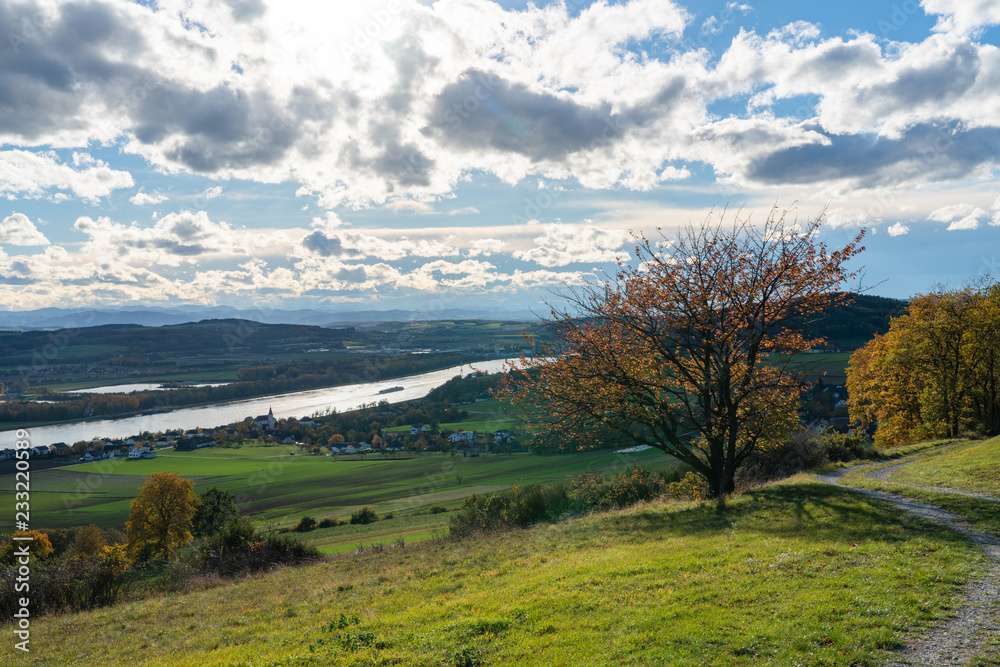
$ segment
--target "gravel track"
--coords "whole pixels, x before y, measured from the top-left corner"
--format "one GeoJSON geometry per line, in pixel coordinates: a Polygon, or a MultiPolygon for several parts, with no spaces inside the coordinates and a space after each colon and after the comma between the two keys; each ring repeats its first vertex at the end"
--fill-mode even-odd
{"type": "MultiPolygon", "coordinates": [[[[818,480],[891,502],[911,513],[943,524],[965,535],[981,547],[990,560],[988,571],[983,580],[970,584],[966,593],[965,604],[956,611],[956,615],[921,637],[906,642],[888,667],[908,667],[912,666],[945,667],[969,665],[974,657],[979,655],[983,637],[998,631],[997,606],[1000,602],[1000,541],[996,536],[973,529],[958,516],[939,507],[887,492],[854,488],[843,483],[843,477],[850,472],[879,465],[875,463],[861,465],[820,476],[818,480]]],[[[868,477],[903,484],[889,479],[893,471],[916,461],[911,461],[865,473],[868,477]]],[[[921,488],[996,501],[1000,499],[984,495],[944,488],[907,485],[921,488]]]]}

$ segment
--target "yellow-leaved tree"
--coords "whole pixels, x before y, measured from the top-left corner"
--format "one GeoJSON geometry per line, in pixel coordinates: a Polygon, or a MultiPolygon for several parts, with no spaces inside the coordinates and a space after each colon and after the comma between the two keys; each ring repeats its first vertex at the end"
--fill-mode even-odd
{"type": "Polygon", "coordinates": [[[195,482],[170,472],[152,473],[141,488],[137,497],[131,502],[129,519],[126,525],[128,554],[133,562],[143,562],[155,553],[169,556],[192,539],[191,527],[198,500],[193,490],[195,482]]]}
{"type": "Polygon", "coordinates": [[[906,314],[893,319],[886,334],[875,338],[851,356],[847,380],[851,420],[861,425],[878,424],[874,442],[880,446],[902,445],[932,437],[956,437],[969,430],[994,435],[1000,432],[1000,284],[981,282],[961,289],[940,289],[912,298],[906,314]]]}

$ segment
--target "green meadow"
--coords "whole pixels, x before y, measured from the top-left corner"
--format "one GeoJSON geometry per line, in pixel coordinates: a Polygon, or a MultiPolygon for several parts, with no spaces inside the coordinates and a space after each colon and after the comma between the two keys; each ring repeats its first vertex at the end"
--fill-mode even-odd
{"type": "MultiPolygon", "coordinates": [[[[171,471],[194,480],[197,494],[213,486],[235,494],[243,512],[264,528],[288,528],[304,516],[348,519],[360,506],[371,505],[382,515],[392,513],[393,519],[363,526],[343,526],[321,529],[304,534],[305,538],[326,552],[343,551],[362,543],[385,542],[397,539],[425,539],[447,528],[447,513],[429,514],[429,507],[439,504],[456,509],[470,494],[491,492],[519,484],[556,482],[584,472],[617,472],[637,464],[660,470],[677,464],[656,450],[620,456],[607,451],[547,456],[526,454],[488,455],[472,458],[435,454],[389,458],[376,454],[335,457],[301,454],[293,446],[244,446],[237,449],[212,447],[190,452],[162,451],[155,459],[137,460],[116,459],[32,472],[32,527],[57,528],[92,523],[104,528],[125,526],[130,504],[147,476],[155,472],[171,471]]],[[[9,526],[13,519],[13,475],[0,479],[0,507],[9,526]]]]}
{"type": "Polygon", "coordinates": [[[1000,467],[1000,437],[985,441],[975,441],[959,444],[953,447],[929,453],[920,460],[894,472],[892,478],[901,482],[919,485],[945,487],[991,495],[1000,495],[1000,483],[996,474],[1000,467]]]}
{"type": "MultiPolygon", "coordinates": [[[[467,412],[468,416],[460,422],[439,423],[439,430],[447,431],[472,430],[478,432],[492,432],[503,429],[509,429],[516,424],[516,418],[511,416],[508,411],[511,407],[509,402],[492,399],[456,407],[467,412]]],[[[385,433],[394,433],[409,432],[410,425],[385,428],[385,433]]]]}

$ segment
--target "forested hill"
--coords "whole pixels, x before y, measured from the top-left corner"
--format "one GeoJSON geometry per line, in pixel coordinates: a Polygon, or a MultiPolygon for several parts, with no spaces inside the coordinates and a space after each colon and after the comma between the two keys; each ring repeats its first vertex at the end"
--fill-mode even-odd
{"type": "Polygon", "coordinates": [[[825,337],[831,346],[846,348],[858,348],[877,334],[883,334],[888,331],[891,318],[904,314],[908,305],[906,301],[884,297],[859,294],[851,294],[849,303],[834,308],[816,319],[804,329],[804,334],[808,337],[825,337]]]}
{"type": "Polygon", "coordinates": [[[121,324],[54,331],[3,332],[0,336],[0,357],[12,357],[35,350],[42,350],[47,345],[77,348],[77,361],[84,361],[82,352],[89,346],[97,346],[92,349],[94,360],[104,357],[112,349],[119,354],[148,355],[208,354],[215,355],[240,351],[258,354],[273,352],[291,345],[309,344],[342,350],[345,341],[357,335],[353,328],[334,329],[307,325],[268,324],[233,319],[225,319],[159,327],[121,324]]]}

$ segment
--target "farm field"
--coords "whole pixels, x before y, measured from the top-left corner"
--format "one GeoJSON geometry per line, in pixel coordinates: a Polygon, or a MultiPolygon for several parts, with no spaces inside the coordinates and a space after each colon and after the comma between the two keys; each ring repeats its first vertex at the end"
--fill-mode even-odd
{"type": "Polygon", "coordinates": [[[649,665],[749,667],[759,665],[881,665],[890,659],[892,647],[951,612],[960,597],[963,583],[983,571],[983,559],[975,545],[949,529],[852,492],[799,478],[736,497],[721,511],[712,503],[662,502],[484,538],[429,542],[361,552],[302,568],[287,568],[204,590],[137,601],[90,612],[32,620],[32,664],[173,665],[348,665],[371,664],[442,665],[649,665]],[[115,629],[111,634],[78,631],[94,627],[115,629]]]}
{"type": "MultiPolygon", "coordinates": [[[[507,410],[511,409],[509,402],[492,399],[484,401],[462,405],[455,406],[467,412],[469,417],[461,421],[444,423],[439,424],[439,429],[445,431],[472,430],[479,432],[490,432],[511,427],[517,420],[509,415],[507,410]]],[[[410,425],[384,428],[384,433],[392,433],[409,432],[410,425]]]]}
{"type": "Polygon", "coordinates": [[[846,370],[851,354],[850,352],[824,352],[813,354],[797,354],[790,357],[789,368],[803,373],[809,379],[815,379],[821,377],[826,384],[843,384],[846,380],[846,370]]]}
{"type": "MultiPolygon", "coordinates": [[[[617,472],[635,464],[663,470],[677,464],[656,450],[620,456],[607,451],[549,456],[522,454],[468,458],[434,455],[411,458],[388,459],[378,455],[336,457],[301,455],[289,446],[245,446],[238,449],[208,448],[191,452],[163,451],[155,459],[132,461],[117,459],[40,471],[32,475],[32,524],[41,528],[57,528],[92,523],[104,528],[124,526],[131,502],[147,475],[166,470],[194,479],[197,494],[213,486],[235,494],[243,512],[260,525],[274,528],[291,527],[304,515],[347,519],[359,506],[371,505],[381,514],[392,512],[395,518],[366,526],[343,526],[308,532],[303,536],[328,553],[365,543],[415,537],[425,538],[447,526],[447,514],[428,514],[431,505],[457,508],[468,495],[504,489],[516,484],[556,482],[583,472],[617,472]]],[[[1,520],[13,521],[13,476],[0,479],[1,520]]]]}

